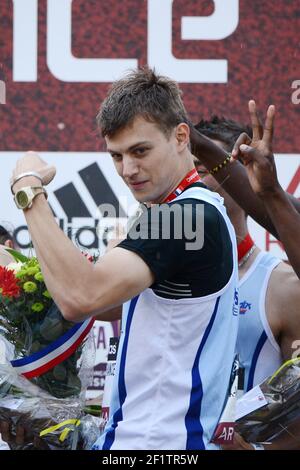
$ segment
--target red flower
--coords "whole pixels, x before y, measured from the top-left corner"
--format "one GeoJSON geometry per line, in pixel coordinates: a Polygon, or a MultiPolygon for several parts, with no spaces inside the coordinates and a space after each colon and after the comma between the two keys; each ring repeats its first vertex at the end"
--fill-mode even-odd
{"type": "Polygon", "coordinates": [[[0,267],[0,285],[1,293],[4,297],[8,297],[10,298],[19,296],[21,290],[17,280],[14,275],[13,271],[1,266],[0,267]]]}

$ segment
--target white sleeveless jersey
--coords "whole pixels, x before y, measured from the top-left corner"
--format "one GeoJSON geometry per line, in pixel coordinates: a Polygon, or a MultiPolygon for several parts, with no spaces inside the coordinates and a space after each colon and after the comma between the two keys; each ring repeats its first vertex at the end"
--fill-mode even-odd
{"type": "Polygon", "coordinates": [[[94,445],[93,449],[153,449],[177,449],[214,449],[219,447],[209,443],[225,403],[234,353],[238,327],[238,304],[237,287],[238,283],[236,241],[234,230],[228,218],[220,196],[205,189],[196,187],[188,189],[175,200],[193,198],[206,201],[216,207],[225,219],[230,235],[233,248],[234,267],[232,275],[227,285],[220,292],[200,298],[168,299],[157,296],[151,289],[147,289],[123,306],[122,328],[110,409],[110,418],[103,434],[94,445]]]}
{"type": "Polygon", "coordinates": [[[280,348],[273,335],[267,319],[265,307],[266,299],[266,293],[270,277],[274,268],[280,263],[280,260],[267,252],[261,252],[256,258],[251,266],[240,281],[239,286],[239,295],[240,307],[239,326],[237,346],[237,350],[240,356],[240,361],[245,370],[245,375],[244,390],[247,391],[263,381],[267,377],[272,374],[282,363],[282,358],[280,348]]]}

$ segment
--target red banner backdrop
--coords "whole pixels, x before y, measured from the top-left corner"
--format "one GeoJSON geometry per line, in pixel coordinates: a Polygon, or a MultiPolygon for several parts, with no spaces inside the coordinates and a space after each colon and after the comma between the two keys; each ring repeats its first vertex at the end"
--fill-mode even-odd
{"type": "MultiPolygon", "coordinates": [[[[105,147],[96,130],[95,117],[111,81],[121,75],[120,69],[147,64],[180,82],[186,106],[194,122],[217,113],[243,122],[248,122],[247,100],[254,97],[263,113],[271,102],[277,106],[276,128],[274,149],[277,154],[278,175],[284,188],[295,195],[299,194],[300,173],[299,166],[300,135],[297,131],[300,109],[300,67],[299,63],[300,25],[300,6],[298,1],[284,0],[103,0],[0,0],[0,149],[2,162],[1,185],[1,223],[6,220],[11,224],[20,246],[27,248],[30,240],[22,215],[14,206],[8,184],[12,169],[20,153],[30,149],[44,152],[41,156],[57,166],[58,174],[49,193],[49,200],[61,226],[73,240],[88,248],[100,248],[95,233],[98,220],[97,206],[104,201],[115,205],[124,192],[112,167],[111,161],[97,153],[105,147]],[[93,234],[92,239],[84,239],[84,235],[93,234]]],[[[94,328],[97,350],[95,373],[90,393],[93,397],[103,388],[109,337],[117,335],[115,324],[97,322],[94,328]]],[[[259,227],[251,226],[251,231],[258,245],[280,256],[284,255],[277,242],[259,227]]]]}
{"type": "MultiPolygon", "coordinates": [[[[162,15],[155,16],[156,0],[72,0],[67,0],[71,5],[71,24],[66,24],[72,33],[70,54],[75,58],[135,59],[140,66],[149,62],[149,49],[155,37],[155,31],[167,30],[171,25],[170,55],[182,60],[180,67],[184,68],[187,60],[211,59],[227,61],[228,77],[225,83],[214,83],[213,71],[207,83],[197,83],[197,77],[191,77],[192,83],[181,82],[185,104],[194,120],[209,116],[213,113],[229,116],[237,120],[248,121],[247,100],[254,97],[263,111],[270,102],[277,106],[275,149],[276,153],[299,153],[300,135],[297,131],[300,112],[299,96],[296,80],[300,79],[299,45],[300,17],[300,2],[289,0],[252,0],[228,1],[228,17],[224,17],[223,28],[232,14],[238,13],[236,29],[225,38],[212,40],[183,39],[182,18],[187,16],[208,17],[219,11],[225,1],[199,0],[161,0],[162,15]],[[168,21],[163,15],[164,1],[172,5],[172,20],[168,21]],[[238,11],[231,11],[235,2],[238,6],[238,11]]],[[[47,21],[47,0],[42,0],[38,1],[37,68],[36,81],[19,81],[18,70],[28,67],[34,58],[23,57],[24,64],[20,63],[20,49],[13,34],[13,23],[16,31],[21,20],[17,16],[20,1],[1,0],[0,13],[0,79],[6,84],[6,105],[1,105],[0,150],[96,151],[102,148],[102,141],[96,136],[95,115],[109,85],[109,81],[65,81],[55,77],[47,59],[47,35],[49,48],[56,48],[56,54],[60,55],[59,38],[52,33],[50,37],[47,21]]],[[[32,34],[32,27],[35,23],[30,9],[35,0],[21,0],[28,5],[23,20],[24,31],[32,34]]],[[[52,10],[66,2],[62,0],[48,0],[52,10]]],[[[171,66],[165,71],[173,77],[173,70],[171,66]]],[[[165,45],[165,38],[161,37],[161,46],[165,45]]]]}

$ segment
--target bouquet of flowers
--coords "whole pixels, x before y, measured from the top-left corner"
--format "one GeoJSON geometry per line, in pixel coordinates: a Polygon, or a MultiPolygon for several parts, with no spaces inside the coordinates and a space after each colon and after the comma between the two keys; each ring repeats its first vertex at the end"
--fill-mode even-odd
{"type": "MultiPolygon", "coordinates": [[[[35,430],[38,436],[45,428],[52,428],[62,422],[76,420],[82,414],[83,404],[82,400],[91,377],[93,365],[92,345],[88,334],[93,324],[93,319],[89,319],[84,322],[75,324],[64,319],[46,287],[37,258],[26,258],[19,253],[9,249],[16,262],[0,268],[0,342],[5,345],[4,363],[0,365],[0,416],[14,415],[13,423],[27,422],[31,416],[31,430],[35,430]]],[[[52,435],[50,448],[55,448],[54,442],[58,433],[56,432],[54,440],[52,435]]]]}

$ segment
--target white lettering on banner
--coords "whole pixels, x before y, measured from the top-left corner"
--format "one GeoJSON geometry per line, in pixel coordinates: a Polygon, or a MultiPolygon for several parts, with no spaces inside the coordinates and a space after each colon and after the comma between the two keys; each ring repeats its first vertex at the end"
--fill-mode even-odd
{"type": "Polygon", "coordinates": [[[291,100],[293,104],[298,105],[300,102],[300,80],[294,80],[291,87],[296,90],[292,93],[291,100]]]}
{"type": "Polygon", "coordinates": [[[214,0],[214,5],[215,7],[214,12],[210,16],[202,17],[195,16],[191,17],[182,17],[182,40],[221,40],[231,35],[237,28],[239,21],[239,0],[214,0]]]}
{"type": "Polygon", "coordinates": [[[4,81],[0,80],[0,104],[6,104],[6,85],[4,81]]]}
{"type": "Polygon", "coordinates": [[[293,352],[292,356],[292,360],[293,359],[300,357],[300,340],[295,340],[292,344],[291,349],[297,349],[293,352]]]}
{"type": "MultiPolygon", "coordinates": [[[[120,77],[126,70],[136,68],[138,64],[137,59],[104,59],[76,58],[73,55],[71,49],[72,27],[72,19],[71,15],[72,9],[72,0],[48,0],[47,19],[47,63],[50,70],[57,79],[68,82],[111,82],[120,77]]],[[[99,13],[101,12],[101,8],[99,8],[99,13]]]]}
{"type": "MultiPolygon", "coordinates": [[[[154,67],[161,73],[172,76],[172,78],[179,82],[192,83],[227,83],[228,79],[228,60],[178,59],[172,54],[172,12],[173,0],[148,0],[148,63],[150,67],[154,67]]],[[[220,1],[215,1],[215,13],[210,17],[196,18],[183,17],[184,36],[183,39],[206,39],[208,29],[211,29],[209,39],[217,39],[226,37],[234,31],[238,23],[238,9],[239,5],[238,0],[229,0],[226,4],[226,12],[224,18],[224,0],[220,1]],[[197,29],[200,21],[200,27],[206,26],[203,32],[203,37],[199,37],[200,32],[197,29]],[[218,29],[221,25],[228,24],[228,29],[221,26],[221,33],[218,29]],[[191,31],[189,29],[192,24],[191,31]]]]}
{"type": "MultiPolygon", "coordinates": [[[[111,82],[120,77],[126,70],[138,67],[138,60],[134,58],[123,59],[109,58],[77,58],[72,53],[72,0],[47,0],[47,65],[52,74],[59,80],[67,82],[111,82]]],[[[159,72],[170,76],[179,82],[192,83],[227,83],[228,69],[228,63],[226,59],[177,59],[172,52],[172,14],[173,0],[148,0],[148,66],[156,67],[159,72]]],[[[38,0],[13,0],[13,28],[14,32],[13,45],[13,80],[21,82],[37,82],[38,70],[38,0]]],[[[201,40],[211,39],[216,40],[223,39],[233,33],[239,22],[239,0],[227,0],[226,5],[223,0],[214,0],[215,10],[212,15],[204,17],[182,17],[182,39],[201,40]]]]}
{"type": "MultiPolygon", "coordinates": [[[[48,0],[47,7],[47,64],[52,74],[59,80],[69,82],[112,82],[129,69],[136,68],[138,64],[137,59],[102,59],[76,58],[72,53],[71,41],[72,35],[72,0],[48,0]]],[[[38,33],[38,0],[13,0],[14,4],[13,15],[13,28],[14,32],[13,41],[13,80],[21,82],[37,82],[38,33]]]]}
{"type": "Polygon", "coordinates": [[[37,81],[37,62],[38,40],[38,0],[13,0],[13,81],[26,82],[33,82],[37,81]]]}
{"type": "Polygon", "coordinates": [[[234,433],[234,429],[233,427],[229,427],[228,429],[225,427],[224,427],[222,432],[219,438],[220,439],[224,439],[222,440],[231,442],[234,433]]]}

